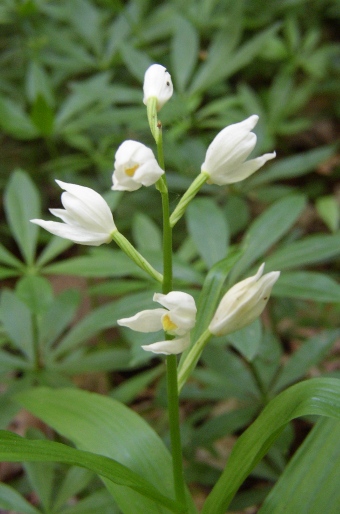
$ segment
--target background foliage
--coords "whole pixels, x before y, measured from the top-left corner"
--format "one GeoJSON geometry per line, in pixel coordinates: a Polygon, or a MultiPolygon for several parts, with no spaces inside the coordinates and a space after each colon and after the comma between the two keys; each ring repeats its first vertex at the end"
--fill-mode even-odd
{"type": "MultiPolygon", "coordinates": [[[[133,0],[129,2],[97,0],[1,0],[0,5],[0,113],[1,143],[0,184],[3,194],[0,257],[0,275],[3,280],[0,310],[0,373],[5,386],[1,399],[1,428],[6,428],[20,408],[12,396],[32,385],[82,387],[104,393],[137,409],[168,443],[162,363],[139,348],[151,337],[116,328],[116,320],[152,305],[153,284],[118,248],[85,249],[42,233],[27,220],[46,216],[47,207],[59,205],[59,191],[53,179],[87,185],[104,194],[113,210],[116,223],[156,268],[161,269],[161,211],[157,192],[148,187],[127,195],[109,192],[115,150],[128,137],[152,146],[142,96],[144,70],[155,61],[167,66],[174,82],[175,96],[160,112],[164,128],[165,156],[172,207],[198,173],[208,145],[219,130],[252,114],[259,114],[257,154],[276,149],[277,158],[244,182],[225,188],[205,186],[175,230],[174,286],[192,293],[198,301],[200,316],[196,336],[204,329],[222,292],[265,260],[267,270],[283,270],[264,320],[225,338],[216,338],[209,344],[191,382],[183,390],[183,430],[187,476],[198,501],[218,478],[234,435],[247,426],[270,399],[295,382],[315,374],[340,378],[337,351],[340,294],[339,277],[340,234],[338,133],[340,112],[339,93],[340,46],[336,41],[340,12],[338,0],[205,0],[169,1],[133,0]],[[226,255],[241,249],[242,256],[227,277],[226,255]],[[35,362],[35,345],[39,347],[40,362],[35,362]]],[[[44,463],[25,464],[26,475],[13,478],[0,490],[0,505],[24,512],[91,512],[101,504],[101,512],[119,512],[112,499],[89,471],[44,463]],[[24,499],[33,490],[37,496],[35,508],[24,499]],[[68,500],[77,496],[79,503],[71,508],[68,500]]],[[[294,459],[283,472],[290,457],[311,426],[311,418],[288,426],[266,456],[257,466],[246,488],[234,500],[235,510],[261,503],[280,476],[278,487],[285,487],[291,469],[298,467],[294,459]]],[[[260,512],[274,512],[272,492],[260,512]]],[[[318,427],[317,431],[332,434],[333,426],[318,427]]],[[[320,446],[315,434],[305,444],[320,446]]]]}

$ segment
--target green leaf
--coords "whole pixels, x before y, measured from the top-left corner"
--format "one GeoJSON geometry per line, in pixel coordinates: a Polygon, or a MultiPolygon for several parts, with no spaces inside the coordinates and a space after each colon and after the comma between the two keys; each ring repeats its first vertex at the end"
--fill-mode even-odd
{"type": "Polygon", "coordinates": [[[307,237],[302,240],[291,243],[281,248],[268,257],[266,261],[266,271],[276,270],[283,270],[322,262],[326,262],[330,260],[334,257],[340,254],[340,232],[333,235],[312,235],[307,237]]]}
{"type": "Polygon", "coordinates": [[[155,306],[152,303],[152,296],[148,291],[127,296],[118,301],[105,304],[93,310],[68,332],[62,339],[56,348],[52,350],[54,358],[59,357],[79,345],[85,342],[100,331],[106,328],[110,328],[116,325],[117,319],[126,317],[140,310],[144,305],[149,306],[155,306]]]}
{"type": "Polygon", "coordinates": [[[271,491],[260,509],[258,514],[279,514],[288,513],[311,514],[319,514],[323,512],[329,514],[335,514],[339,513],[340,497],[339,483],[340,479],[340,441],[339,437],[340,427],[339,421],[332,419],[321,419],[316,425],[294,455],[275,486],[271,491]]]}
{"type": "Polygon", "coordinates": [[[3,290],[1,297],[1,307],[0,314],[4,329],[14,344],[32,361],[34,353],[33,344],[34,339],[33,334],[33,328],[32,324],[31,313],[27,306],[10,290],[3,290]]]}
{"type": "MultiPolygon", "coordinates": [[[[142,494],[141,503],[142,505],[144,500],[143,495],[169,507],[173,512],[177,512],[178,506],[175,502],[157,491],[156,487],[152,486],[149,482],[130,469],[116,461],[110,458],[85,451],[78,450],[70,447],[63,444],[50,441],[32,440],[28,440],[7,431],[0,431],[0,451],[1,459],[10,462],[18,462],[22,461],[33,462],[48,462],[52,461],[75,465],[89,469],[101,476],[106,478],[115,484],[119,484],[118,490],[125,486],[142,494]]],[[[128,490],[131,495],[132,491],[128,490]]]]}
{"type": "MultiPolygon", "coordinates": [[[[89,484],[93,478],[93,473],[89,470],[85,468],[71,467],[66,472],[61,483],[59,485],[53,504],[53,511],[58,512],[69,498],[76,496],[79,492],[83,491],[89,484]]],[[[106,494],[108,493],[104,490],[106,494]]]]}
{"type": "Polygon", "coordinates": [[[47,355],[49,354],[50,348],[57,339],[64,331],[71,322],[75,315],[80,302],[80,295],[78,291],[74,290],[66,290],[61,293],[55,298],[53,300],[46,311],[41,318],[39,326],[39,345],[41,349],[45,350],[47,355]]]}
{"type": "Polygon", "coordinates": [[[149,66],[152,64],[152,61],[146,53],[136,49],[129,44],[124,42],[120,46],[121,56],[123,60],[126,67],[134,77],[142,81],[144,80],[144,75],[149,66]]]}
{"type": "Polygon", "coordinates": [[[133,218],[132,229],[133,239],[136,244],[137,248],[143,255],[145,251],[162,251],[162,234],[160,228],[156,224],[150,217],[143,213],[137,212],[133,218]]]}
{"type": "MultiPolygon", "coordinates": [[[[43,507],[47,512],[50,510],[53,490],[53,486],[55,466],[52,462],[25,462],[24,467],[28,480],[39,499],[43,507]]],[[[45,436],[39,430],[30,428],[25,436],[29,439],[45,440],[45,436]]]]}
{"type": "Polygon", "coordinates": [[[319,215],[327,226],[332,232],[336,232],[339,227],[340,223],[340,207],[338,202],[335,196],[331,195],[326,195],[328,196],[323,196],[317,199],[316,204],[316,208],[319,215]]]}
{"type": "Polygon", "coordinates": [[[41,514],[41,512],[37,509],[25,499],[13,488],[3,483],[0,483],[0,506],[2,509],[6,509],[6,512],[13,511],[19,512],[22,514],[41,514]]]}
{"type": "Polygon", "coordinates": [[[37,266],[43,266],[47,263],[52,260],[56,257],[74,244],[72,241],[58,237],[59,236],[53,236],[43,250],[39,256],[36,262],[37,266]]]}
{"type": "MultiPolygon", "coordinates": [[[[172,496],[173,492],[172,467],[170,455],[159,437],[142,418],[122,404],[110,398],[87,392],[74,389],[51,390],[46,388],[36,388],[20,394],[17,398],[24,407],[60,433],[74,442],[79,448],[99,453],[101,457],[91,455],[91,458],[103,459],[102,455],[116,459],[114,465],[117,469],[117,473],[107,477],[116,481],[123,476],[127,482],[121,481],[120,487],[110,483],[109,487],[122,511],[128,514],[132,512],[165,513],[166,509],[121,486],[128,485],[128,479],[135,491],[147,493],[149,498],[155,497],[160,483],[163,494],[158,493],[158,497],[165,495],[172,496]],[[150,485],[146,486],[146,480],[155,487],[150,485]],[[130,469],[128,475],[126,466],[130,469]]],[[[103,477],[102,470],[91,468],[103,477]]],[[[167,500],[168,504],[174,504],[173,500],[167,500]]]]}
{"type": "MultiPolygon", "coordinates": [[[[245,235],[242,245],[244,250],[243,254],[234,268],[231,275],[231,281],[235,282],[238,277],[261,256],[263,257],[266,251],[286,233],[297,220],[305,206],[306,201],[304,195],[291,195],[279,200],[272,205],[265,211],[253,222],[245,235]]],[[[266,271],[268,271],[268,261],[270,258],[266,260],[266,271]]]]}
{"type": "Polygon", "coordinates": [[[178,16],[174,23],[175,30],[172,40],[171,49],[172,76],[175,77],[175,84],[178,91],[182,92],[184,91],[198,58],[199,50],[199,36],[194,26],[182,16],[178,16]]]}
{"type": "Polygon", "coordinates": [[[4,203],[6,216],[14,237],[28,265],[32,265],[34,260],[38,230],[38,226],[30,222],[31,219],[40,217],[40,197],[34,184],[26,172],[19,170],[15,170],[12,174],[4,195],[4,203]]]}
{"type": "Polygon", "coordinates": [[[37,276],[23,276],[18,282],[16,286],[16,293],[19,299],[26,304],[32,313],[39,315],[45,311],[51,303],[53,299],[53,289],[51,283],[43,277],[37,276]]]}
{"type": "Polygon", "coordinates": [[[326,330],[309,339],[301,345],[299,349],[295,351],[286,363],[278,373],[274,386],[274,391],[279,391],[282,389],[303,378],[310,368],[319,364],[326,356],[336,341],[340,334],[340,330],[326,330]]]}
{"type": "Polygon", "coordinates": [[[314,170],[322,163],[331,157],[335,152],[334,146],[325,146],[294,155],[294,156],[285,158],[272,163],[249,179],[246,183],[246,190],[252,190],[258,186],[272,181],[293,178],[304,175],[314,170]]]}
{"type": "Polygon", "coordinates": [[[214,200],[207,198],[195,198],[189,205],[186,212],[186,216],[189,232],[199,253],[209,268],[226,256],[227,252],[229,231],[226,217],[222,210],[217,206],[214,200]]]}
{"type": "Polygon", "coordinates": [[[190,93],[192,94],[206,89],[214,84],[224,80],[246,65],[251,62],[254,58],[272,38],[279,28],[279,24],[277,24],[257,34],[232,53],[228,47],[228,38],[222,37],[216,38],[216,42],[208,53],[208,57],[206,61],[199,69],[190,88],[190,93]]]}
{"type": "Polygon", "coordinates": [[[1,97],[0,100],[0,125],[4,132],[18,139],[29,140],[37,138],[39,136],[39,132],[28,116],[21,107],[21,106],[8,98],[1,97]]]}
{"type": "Polygon", "coordinates": [[[227,339],[231,342],[232,346],[242,354],[248,361],[252,361],[258,352],[262,337],[262,326],[260,320],[256,319],[253,323],[231,334],[227,334],[227,339]]]}
{"type": "Polygon", "coordinates": [[[229,457],[227,465],[221,476],[204,504],[202,514],[225,514],[228,506],[235,493],[254,467],[263,457],[288,422],[300,416],[311,415],[320,415],[340,419],[340,379],[319,378],[305,381],[291,387],[272,400],[256,420],[242,435],[236,443],[229,457]]]}
{"type": "Polygon", "coordinates": [[[336,281],[324,274],[313,272],[302,272],[286,272],[280,275],[280,280],[275,284],[272,292],[272,296],[282,297],[297,298],[311,300],[318,302],[340,302],[340,286],[336,281]]]}
{"type": "Polygon", "coordinates": [[[22,262],[18,259],[12,254],[0,243],[0,262],[7,265],[15,268],[19,268],[22,267],[22,262]]]}
{"type": "Polygon", "coordinates": [[[52,134],[54,125],[54,114],[53,110],[42,95],[38,95],[32,107],[31,115],[31,119],[39,131],[42,136],[49,136],[52,134]]]}
{"type": "Polygon", "coordinates": [[[208,326],[216,310],[224,283],[230,271],[240,257],[241,252],[233,249],[226,258],[216,264],[211,268],[206,277],[197,303],[197,321],[192,335],[192,339],[195,340],[203,333],[208,326]]]}

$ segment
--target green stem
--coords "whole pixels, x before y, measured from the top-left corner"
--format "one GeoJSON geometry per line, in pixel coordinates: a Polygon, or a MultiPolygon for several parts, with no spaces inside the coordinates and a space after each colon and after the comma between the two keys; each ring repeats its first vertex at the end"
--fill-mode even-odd
{"type": "Polygon", "coordinates": [[[159,282],[163,284],[163,277],[161,273],[154,269],[151,265],[134,247],[118,230],[112,234],[112,238],[121,249],[142,269],[147,272],[150,276],[159,282]]]}
{"type": "MultiPolygon", "coordinates": [[[[186,490],[184,478],[183,461],[180,428],[179,402],[178,391],[177,366],[177,359],[176,355],[168,355],[166,359],[167,381],[167,392],[169,423],[171,446],[173,473],[175,496],[177,501],[184,506],[186,505],[186,490]]],[[[157,187],[160,192],[162,200],[163,226],[163,280],[162,289],[164,295],[172,291],[172,229],[170,223],[170,215],[168,189],[165,174],[157,181],[157,187]]],[[[157,144],[158,156],[158,161],[161,168],[164,169],[163,141],[162,140],[162,128],[160,123],[157,124],[158,132],[157,144]]]]}
{"type": "Polygon", "coordinates": [[[209,179],[209,174],[205,172],[201,172],[192,183],[184,194],[181,198],[170,218],[170,224],[172,228],[175,225],[183,215],[187,207],[190,202],[196,195],[205,182],[209,179]]]}
{"type": "Polygon", "coordinates": [[[205,346],[213,334],[207,329],[193,345],[180,368],[178,376],[178,391],[180,392],[183,386],[191,373],[195,367],[198,361],[205,346]]]}

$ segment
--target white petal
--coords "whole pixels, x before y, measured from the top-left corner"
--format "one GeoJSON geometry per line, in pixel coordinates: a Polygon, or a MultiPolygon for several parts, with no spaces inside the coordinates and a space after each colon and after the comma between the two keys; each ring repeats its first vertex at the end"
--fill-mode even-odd
{"type": "Polygon", "coordinates": [[[147,345],[141,347],[146,351],[150,351],[157,354],[163,354],[167,355],[176,354],[182,353],[190,344],[190,336],[188,335],[182,338],[177,338],[170,340],[162,341],[147,345]]]}
{"type": "Polygon", "coordinates": [[[157,109],[159,110],[171,97],[173,93],[173,87],[171,77],[166,68],[158,64],[154,64],[148,68],[145,74],[143,87],[144,95],[143,102],[146,106],[149,98],[154,97],[157,99],[157,109]]]}
{"type": "Polygon", "coordinates": [[[164,313],[166,313],[165,309],[153,309],[151,310],[144,310],[129,318],[124,318],[117,321],[118,325],[127,327],[133,330],[146,333],[158,331],[162,329],[162,317],[164,313]]]}
{"type": "Polygon", "coordinates": [[[56,181],[60,187],[69,193],[68,195],[62,194],[62,201],[66,201],[70,209],[74,210],[77,206],[79,210],[77,215],[82,218],[96,220],[95,223],[105,231],[109,233],[116,230],[111,211],[108,205],[102,196],[90,188],[73,184],[71,184],[56,180],[56,181]]]}
{"type": "Polygon", "coordinates": [[[71,226],[66,224],[52,221],[48,221],[36,219],[32,219],[31,222],[36,224],[53,234],[63,238],[68,239],[78,244],[94,246],[98,246],[102,244],[110,242],[113,238],[106,233],[102,233],[90,232],[80,227],[71,226]]]}

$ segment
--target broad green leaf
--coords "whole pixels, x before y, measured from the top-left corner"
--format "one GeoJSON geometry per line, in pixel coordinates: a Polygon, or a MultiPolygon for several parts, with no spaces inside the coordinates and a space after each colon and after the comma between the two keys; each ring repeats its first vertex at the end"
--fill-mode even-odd
{"type": "Polygon", "coordinates": [[[55,298],[54,298],[49,307],[40,319],[38,335],[40,348],[44,351],[45,347],[47,355],[50,348],[57,339],[64,331],[71,322],[74,317],[80,302],[80,295],[78,291],[70,289],[62,292],[55,298]]]}
{"type": "Polygon", "coordinates": [[[127,296],[118,301],[105,304],[93,310],[68,332],[62,339],[58,345],[53,351],[54,357],[58,357],[69,351],[79,345],[83,343],[103,329],[110,328],[116,325],[117,319],[127,317],[141,310],[142,307],[153,307],[152,296],[149,292],[145,292],[127,296]]]}
{"type": "MultiPolygon", "coordinates": [[[[149,482],[157,489],[160,484],[160,475],[162,494],[171,497],[173,493],[172,471],[170,455],[161,440],[145,421],[134,412],[122,404],[110,398],[87,392],[74,389],[51,390],[46,388],[35,388],[18,396],[19,403],[61,434],[74,442],[79,448],[92,451],[116,460],[115,466],[123,465],[130,469],[129,474],[139,475],[140,487],[137,491],[141,492],[146,488],[142,483],[149,482]]],[[[165,509],[136,493],[123,487],[110,484],[109,488],[122,511],[128,514],[132,512],[165,513],[165,509]]],[[[119,477],[121,472],[116,475],[116,484],[119,477]]],[[[147,490],[151,492],[151,484],[147,490]]],[[[99,471],[100,476],[105,476],[99,471]]]]}
{"type": "MultiPolygon", "coordinates": [[[[29,483],[37,495],[44,510],[49,511],[51,507],[51,503],[53,491],[53,484],[55,473],[55,465],[51,462],[25,462],[24,467],[29,483]]],[[[30,428],[27,432],[26,437],[31,440],[46,440],[44,434],[38,430],[30,428]]]]}
{"type": "Polygon", "coordinates": [[[282,270],[328,261],[340,254],[340,232],[333,235],[313,235],[305,237],[303,240],[297,241],[280,248],[266,259],[266,271],[270,271],[275,269],[282,270]]]}
{"type": "Polygon", "coordinates": [[[316,425],[296,452],[276,484],[269,494],[258,514],[281,514],[285,513],[316,514],[324,513],[335,514],[339,513],[340,497],[340,441],[339,437],[340,429],[340,421],[332,419],[321,419],[316,425]]]}
{"type": "Polygon", "coordinates": [[[175,84],[180,92],[184,91],[196,63],[199,52],[199,36],[194,26],[182,16],[178,16],[174,23],[175,28],[173,38],[172,37],[171,50],[172,76],[175,80],[175,84]]]}
{"type": "MultiPolygon", "coordinates": [[[[88,495],[77,501],[77,503],[71,506],[66,507],[58,512],[58,514],[93,514],[94,512],[98,512],[101,514],[121,514],[114,500],[110,494],[107,490],[103,488],[92,493],[88,495]]],[[[54,510],[55,508],[54,504],[53,506],[54,510]]]]}
{"type": "Polygon", "coordinates": [[[246,189],[251,190],[255,187],[271,181],[293,178],[304,175],[316,169],[320,164],[328,159],[333,155],[335,150],[333,146],[324,146],[289,157],[276,161],[275,161],[259,172],[258,172],[246,182],[246,189]]]}
{"type": "MultiPolygon", "coordinates": [[[[22,461],[33,462],[60,462],[87,468],[101,476],[106,478],[116,484],[119,484],[118,490],[124,487],[125,494],[133,494],[132,489],[141,493],[141,494],[167,505],[172,511],[176,512],[175,507],[178,507],[175,502],[161,493],[145,479],[117,461],[102,455],[72,448],[63,444],[50,441],[32,440],[28,440],[7,431],[0,431],[0,451],[1,459],[10,462],[18,462],[22,461]],[[130,488],[126,491],[126,487],[130,488]]],[[[144,500],[143,495],[141,498],[141,505],[144,500]]]]}
{"type": "Polygon", "coordinates": [[[27,306],[11,291],[6,289],[2,291],[0,316],[5,331],[16,346],[20,350],[32,361],[34,353],[33,344],[34,339],[31,313],[27,306]]]}
{"type": "Polygon", "coordinates": [[[6,512],[12,511],[19,512],[22,514],[40,514],[42,513],[31,504],[15,489],[3,483],[0,483],[0,506],[2,509],[6,509],[6,512]]]}
{"type": "Polygon", "coordinates": [[[4,264],[15,268],[20,268],[24,264],[11,253],[0,243],[0,262],[4,264]]]}
{"type": "Polygon", "coordinates": [[[262,337],[262,327],[260,319],[256,319],[253,323],[233,333],[227,335],[227,339],[231,342],[232,346],[242,354],[248,361],[252,361],[258,352],[262,337]]]}
{"type": "Polygon", "coordinates": [[[127,404],[131,403],[138,394],[149,386],[151,382],[160,377],[164,372],[164,368],[163,364],[148,371],[141,372],[126,380],[121,384],[115,388],[113,390],[110,395],[113,398],[123,403],[127,404]]]}
{"type": "Polygon", "coordinates": [[[120,50],[122,58],[126,67],[134,77],[142,81],[143,81],[145,72],[152,63],[152,61],[146,53],[136,49],[136,48],[125,42],[120,45],[120,50]]]}
{"type": "Polygon", "coordinates": [[[42,314],[48,307],[51,303],[53,299],[53,289],[51,284],[45,277],[28,275],[21,278],[16,285],[16,293],[18,298],[25,303],[32,313],[38,315],[42,314]]]}
{"type": "Polygon", "coordinates": [[[56,257],[67,249],[74,244],[72,241],[55,236],[53,236],[43,250],[39,256],[36,262],[37,266],[43,266],[56,257]]]}
{"type": "Polygon", "coordinates": [[[14,237],[28,265],[32,265],[34,258],[38,231],[38,227],[29,220],[40,217],[40,197],[34,184],[26,172],[19,170],[15,170],[12,174],[4,195],[4,203],[6,216],[14,237]]]}
{"type": "Polygon", "coordinates": [[[227,465],[220,478],[209,495],[203,507],[202,514],[225,514],[231,500],[240,486],[255,466],[263,457],[288,422],[300,416],[311,415],[320,415],[340,419],[340,379],[320,378],[318,379],[311,379],[295,385],[286,390],[271,401],[251,426],[238,439],[229,457],[227,465]]]}
{"type": "Polygon", "coordinates": [[[340,334],[340,330],[325,330],[301,344],[300,348],[294,352],[286,363],[278,373],[274,386],[274,391],[279,391],[282,389],[304,377],[304,376],[311,367],[318,365],[323,360],[334,344],[340,334]]]}
{"type": "Polygon", "coordinates": [[[340,302],[340,286],[336,281],[324,274],[313,272],[302,272],[285,272],[280,275],[280,280],[275,284],[272,292],[272,296],[306,299],[309,300],[313,300],[316,302],[340,302]]]}
{"type": "MultiPolygon", "coordinates": [[[[243,254],[234,268],[231,274],[231,281],[235,282],[238,277],[261,256],[263,257],[266,251],[282,237],[291,227],[295,223],[305,206],[305,197],[302,195],[292,195],[277,201],[266,210],[254,221],[245,235],[242,245],[244,250],[243,254]]],[[[266,266],[265,271],[269,271],[267,263],[270,258],[266,259],[266,266]]]]}
{"type": "Polygon", "coordinates": [[[54,125],[54,114],[53,110],[42,95],[39,95],[36,99],[32,107],[31,115],[31,119],[34,124],[38,129],[41,136],[49,136],[52,134],[54,125]]]}
{"type": "Polygon", "coordinates": [[[74,349],[62,360],[50,364],[51,368],[52,368],[63,374],[73,375],[81,373],[85,373],[99,371],[109,371],[130,369],[131,354],[128,349],[116,348],[110,348],[106,349],[96,349],[88,352],[86,349],[74,349]]]}
{"type": "Polygon", "coordinates": [[[317,199],[316,204],[316,208],[320,217],[321,217],[324,222],[332,232],[336,232],[340,225],[340,207],[335,195],[326,195],[328,196],[323,196],[317,199]]]}
{"type": "Polygon", "coordinates": [[[162,251],[162,234],[160,228],[156,224],[150,217],[143,213],[137,212],[134,217],[132,225],[132,229],[133,239],[136,244],[137,249],[143,254],[146,251],[162,251]]]}
{"type": "Polygon", "coordinates": [[[279,25],[277,24],[257,34],[232,53],[230,52],[227,56],[228,51],[226,50],[228,42],[227,40],[221,40],[221,45],[215,45],[214,52],[208,52],[208,59],[199,69],[190,88],[190,93],[201,91],[225,79],[230,76],[253,60],[255,57],[271,39],[273,35],[277,32],[279,25]]]}
{"type": "Polygon", "coordinates": [[[225,257],[227,253],[229,231],[227,221],[225,215],[212,199],[206,198],[195,198],[189,205],[186,212],[186,218],[188,226],[188,230],[199,253],[209,268],[225,257]]]}
{"type": "Polygon", "coordinates": [[[93,473],[89,470],[85,468],[74,467],[70,467],[66,472],[60,484],[56,493],[56,497],[53,503],[53,510],[58,512],[68,499],[77,495],[77,494],[85,489],[93,478],[93,473]]]}
{"type": "Polygon", "coordinates": [[[22,108],[20,104],[16,103],[8,98],[0,98],[0,125],[4,132],[18,139],[28,140],[35,139],[39,136],[39,132],[26,113],[22,108]]]}
{"type": "Polygon", "coordinates": [[[42,65],[36,60],[31,60],[28,64],[28,68],[26,76],[26,83],[25,85],[27,97],[32,104],[37,99],[39,95],[45,98],[45,99],[50,106],[54,106],[54,98],[53,91],[50,79],[42,65]]]}

